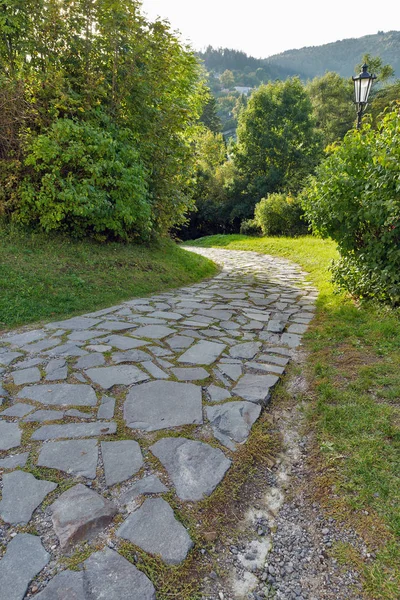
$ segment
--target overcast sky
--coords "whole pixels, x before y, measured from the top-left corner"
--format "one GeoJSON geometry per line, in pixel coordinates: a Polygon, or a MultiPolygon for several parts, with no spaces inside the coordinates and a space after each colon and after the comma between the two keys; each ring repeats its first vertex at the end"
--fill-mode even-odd
{"type": "Polygon", "coordinates": [[[201,49],[210,44],[216,47],[226,47],[241,50],[258,58],[263,58],[290,49],[323,44],[347,38],[358,37],[380,31],[400,30],[400,0],[385,0],[381,3],[370,0],[359,2],[344,0],[174,0],[142,0],[144,11],[152,21],[158,16],[169,20],[173,28],[180,31],[184,39],[190,41],[194,49],[201,49]]]}

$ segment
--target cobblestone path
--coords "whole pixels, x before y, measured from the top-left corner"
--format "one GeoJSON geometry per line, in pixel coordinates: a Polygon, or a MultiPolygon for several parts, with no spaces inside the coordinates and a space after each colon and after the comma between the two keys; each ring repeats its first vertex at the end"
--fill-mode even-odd
{"type": "Polygon", "coordinates": [[[0,463],[1,483],[0,518],[0,600],[19,600],[32,597],[42,600],[150,600],[157,597],[151,580],[117,551],[125,539],[148,553],[159,555],[166,564],[179,565],[194,546],[189,533],[175,516],[163,494],[173,492],[180,501],[198,501],[210,495],[228,472],[238,445],[245,443],[250,431],[293,355],[313,315],[316,291],[305,283],[305,273],[288,261],[254,253],[210,249],[194,249],[223,266],[221,273],[212,280],[147,298],[137,299],[100,311],[48,324],[39,329],[23,328],[0,337],[0,463]],[[82,571],[64,569],[62,557],[73,553],[77,543],[89,539],[94,551],[83,563],[82,571]]]}

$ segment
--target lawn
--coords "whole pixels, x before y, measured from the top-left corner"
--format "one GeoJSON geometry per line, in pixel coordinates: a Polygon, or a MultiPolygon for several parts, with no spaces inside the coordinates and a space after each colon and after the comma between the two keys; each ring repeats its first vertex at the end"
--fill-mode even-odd
{"type": "Polygon", "coordinates": [[[285,257],[301,265],[309,274],[310,279],[320,291],[317,307],[317,314],[305,341],[308,352],[307,374],[311,384],[311,391],[307,396],[309,403],[309,425],[315,432],[316,441],[312,461],[315,477],[315,494],[324,505],[326,512],[358,531],[367,543],[372,558],[362,557],[354,548],[339,544],[332,550],[340,561],[354,563],[362,574],[366,597],[376,600],[398,600],[400,596],[400,318],[400,311],[370,303],[360,304],[342,294],[336,293],[330,281],[329,265],[337,255],[334,243],[309,236],[298,238],[260,238],[232,235],[203,238],[190,244],[205,247],[220,247],[235,250],[248,250],[285,257]]]}
{"type": "Polygon", "coordinates": [[[29,234],[0,227],[0,330],[45,320],[54,320],[107,307],[133,297],[139,297],[195,282],[215,274],[218,268],[205,258],[184,251],[171,241],[163,240],[148,246],[112,243],[102,244],[88,240],[76,241],[58,236],[46,236],[42,234],[29,234]]]}

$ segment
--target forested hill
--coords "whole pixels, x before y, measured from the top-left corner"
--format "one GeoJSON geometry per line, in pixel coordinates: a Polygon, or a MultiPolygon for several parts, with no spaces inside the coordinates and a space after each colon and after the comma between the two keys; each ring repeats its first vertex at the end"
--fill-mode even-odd
{"type": "Polygon", "coordinates": [[[281,69],[292,69],[301,76],[310,79],[322,75],[327,71],[334,71],[343,77],[347,77],[353,74],[355,66],[359,64],[363,55],[367,53],[381,58],[384,64],[389,64],[394,68],[396,77],[400,77],[400,31],[392,31],[388,32],[382,32],[357,38],[346,39],[323,45],[290,50],[270,57],[266,61],[269,66],[281,69]]]}

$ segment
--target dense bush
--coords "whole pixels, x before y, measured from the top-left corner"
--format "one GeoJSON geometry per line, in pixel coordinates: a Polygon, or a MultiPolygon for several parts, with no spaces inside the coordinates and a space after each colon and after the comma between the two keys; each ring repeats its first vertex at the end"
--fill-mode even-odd
{"type": "Polygon", "coordinates": [[[15,221],[25,224],[38,223],[44,231],[59,230],[82,236],[89,233],[103,234],[124,239],[133,237],[147,239],[151,230],[151,209],[148,202],[144,171],[129,131],[119,129],[116,137],[106,130],[86,123],[77,123],[68,119],[59,119],[52,125],[47,133],[32,138],[27,145],[25,162],[26,172],[19,187],[19,202],[12,216],[15,221]]]}
{"type": "Polygon", "coordinates": [[[277,193],[268,195],[268,197],[261,200],[255,207],[254,220],[264,235],[280,235],[293,236],[305,234],[308,230],[308,226],[304,218],[304,212],[300,203],[295,197],[277,193]]]}
{"type": "Polygon", "coordinates": [[[263,232],[257,222],[253,219],[245,219],[247,220],[243,220],[240,226],[240,234],[244,235],[255,236],[259,235],[263,232]]]}
{"type": "Polygon", "coordinates": [[[318,168],[317,173],[304,194],[303,205],[314,230],[324,237],[331,237],[338,243],[341,259],[334,267],[335,280],[352,294],[362,297],[373,297],[396,304],[400,304],[400,117],[399,107],[385,115],[378,131],[373,130],[368,123],[359,131],[349,132],[340,146],[318,168]]]}

